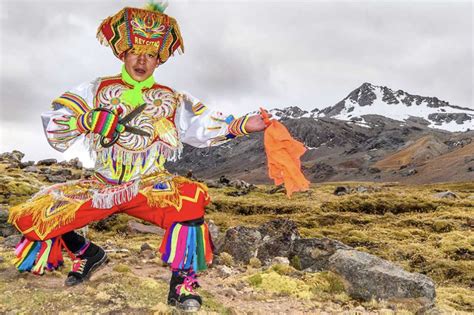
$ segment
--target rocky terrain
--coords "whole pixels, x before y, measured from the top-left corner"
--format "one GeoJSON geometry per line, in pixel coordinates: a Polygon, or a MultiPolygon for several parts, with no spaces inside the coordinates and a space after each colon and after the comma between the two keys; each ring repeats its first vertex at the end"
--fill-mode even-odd
{"type": "MultiPolygon", "coordinates": [[[[304,173],[313,182],[346,181],[394,181],[420,184],[436,182],[465,181],[474,180],[474,109],[459,107],[433,97],[424,97],[365,83],[335,105],[321,110],[305,111],[295,106],[271,111],[276,118],[286,125],[294,137],[305,144],[308,150],[302,158],[304,173]]],[[[182,160],[168,165],[172,170],[184,174],[191,170],[197,176],[203,178],[218,178],[221,174],[255,183],[269,183],[266,168],[266,159],[263,148],[263,135],[257,134],[230,142],[220,147],[201,149],[186,146],[182,160]]]]}
{"type": "MultiPolygon", "coordinates": [[[[213,201],[206,211],[216,248],[213,266],[200,277],[201,294],[206,298],[202,313],[234,314],[305,313],[385,314],[408,313],[448,314],[474,311],[473,289],[474,243],[472,212],[474,208],[474,187],[472,183],[413,185],[407,186],[391,183],[338,183],[313,185],[308,192],[298,193],[289,201],[282,187],[249,184],[241,180],[230,180],[224,176],[219,179],[207,181],[213,201]]],[[[93,277],[91,282],[75,288],[64,288],[63,282],[70,265],[68,259],[64,268],[41,277],[17,273],[12,265],[13,249],[20,236],[5,222],[9,207],[27,199],[43,185],[90,176],[90,171],[82,168],[78,161],[59,162],[52,160],[23,163],[21,151],[0,154],[0,312],[27,313],[87,312],[116,313],[174,313],[165,303],[169,274],[156,251],[163,234],[161,229],[120,214],[90,225],[85,233],[94,241],[105,247],[111,259],[110,263],[93,277]]],[[[446,148],[427,141],[439,151],[446,148]]],[[[380,167],[390,167],[392,161],[385,161],[380,167]]]]}

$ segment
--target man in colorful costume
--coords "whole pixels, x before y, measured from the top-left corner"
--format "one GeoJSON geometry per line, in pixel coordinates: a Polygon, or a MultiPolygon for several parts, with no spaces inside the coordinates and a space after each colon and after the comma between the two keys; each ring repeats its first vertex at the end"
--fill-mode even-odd
{"type": "Polygon", "coordinates": [[[176,20],[155,8],[125,8],[103,21],[98,30],[98,38],[101,43],[110,46],[115,56],[125,62],[120,75],[100,78],[72,89],[53,101],[51,110],[42,115],[44,129],[50,145],[63,153],[78,139],[85,137],[95,161],[95,173],[92,179],[54,185],[42,190],[25,203],[11,208],[9,220],[25,235],[16,250],[18,270],[40,274],[58,268],[62,263],[62,248],[74,258],[73,267],[66,280],[68,286],[76,285],[88,279],[92,272],[107,261],[107,255],[103,249],[73,231],[116,213],[124,213],[147,221],[167,229],[160,249],[163,260],[171,266],[172,272],[168,302],[187,310],[197,310],[203,302],[194,290],[197,285],[195,273],[206,269],[212,258],[212,243],[207,225],[204,221],[204,209],[210,199],[205,185],[168,173],[163,166],[165,161],[179,159],[183,142],[196,147],[206,147],[222,144],[236,137],[266,129],[260,116],[245,116],[238,119],[209,109],[191,95],[154,83],[153,72],[157,66],[165,62],[177,50],[183,52],[183,42],[176,20]]]}

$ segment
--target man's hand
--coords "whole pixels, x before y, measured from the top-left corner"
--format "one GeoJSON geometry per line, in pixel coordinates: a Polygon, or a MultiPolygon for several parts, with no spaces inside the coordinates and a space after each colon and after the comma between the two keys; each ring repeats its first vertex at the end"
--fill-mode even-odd
{"type": "Polygon", "coordinates": [[[99,108],[91,111],[83,115],[79,116],[78,123],[78,129],[88,131],[99,134],[108,139],[112,139],[116,131],[117,132],[123,132],[125,128],[123,125],[118,122],[120,113],[109,110],[99,108]]]}
{"type": "MultiPolygon", "coordinates": [[[[262,115],[254,115],[249,117],[246,124],[245,125],[245,131],[249,133],[257,132],[262,131],[266,128],[266,126],[261,116],[262,115]]],[[[271,118],[273,114],[268,113],[269,118],[271,118]]]]}

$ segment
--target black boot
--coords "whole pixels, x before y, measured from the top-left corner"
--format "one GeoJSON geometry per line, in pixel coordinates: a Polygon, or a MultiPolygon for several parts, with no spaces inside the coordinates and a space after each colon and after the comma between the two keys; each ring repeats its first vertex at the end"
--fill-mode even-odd
{"type": "Polygon", "coordinates": [[[202,300],[198,293],[193,290],[198,287],[199,287],[194,272],[177,271],[173,271],[171,280],[170,281],[170,289],[168,297],[168,304],[176,307],[180,310],[187,312],[194,312],[199,311],[202,304],[202,300]]]}
{"type": "Polygon", "coordinates": [[[108,260],[108,258],[104,250],[98,246],[92,243],[89,243],[87,249],[86,248],[82,254],[76,256],[76,258],[73,262],[72,271],[68,273],[68,277],[65,282],[65,286],[73,286],[81,283],[89,279],[92,273],[100,267],[106,264],[108,260]]]}

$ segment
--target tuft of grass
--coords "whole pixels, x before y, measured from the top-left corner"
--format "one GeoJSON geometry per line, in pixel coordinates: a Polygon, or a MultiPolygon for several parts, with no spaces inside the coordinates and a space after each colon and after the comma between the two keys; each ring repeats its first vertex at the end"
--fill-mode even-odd
{"type": "Polygon", "coordinates": [[[226,252],[223,252],[219,255],[220,263],[230,267],[235,265],[234,260],[232,256],[226,252]]]}

